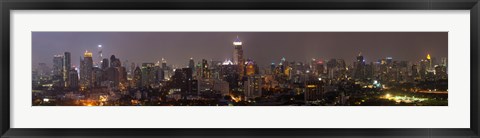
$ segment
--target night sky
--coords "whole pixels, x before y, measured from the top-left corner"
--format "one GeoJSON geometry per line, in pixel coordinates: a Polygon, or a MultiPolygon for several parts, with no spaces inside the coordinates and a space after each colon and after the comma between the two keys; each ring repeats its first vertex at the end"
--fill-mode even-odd
{"type": "Polygon", "coordinates": [[[40,63],[47,63],[51,68],[53,60],[53,55],[62,54],[66,51],[71,53],[72,65],[79,67],[80,58],[86,50],[92,51],[95,62],[97,59],[98,45],[103,45],[103,58],[108,58],[113,54],[123,62],[128,59],[128,67],[133,62],[137,64],[147,62],[155,62],[160,61],[162,57],[167,60],[167,64],[182,67],[186,67],[191,56],[196,62],[203,59],[224,61],[226,59],[232,59],[233,49],[233,42],[238,35],[243,43],[244,57],[255,60],[262,67],[268,66],[271,62],[279,63],[281,58],[285,57],[287,61],[309,61],[313,58],[329,59],[334,58],[341,58],[351,65],[360,51],[368,63],[387,57],[391,57],[395,60],[403,60],[416,61],[426,57],[427,53],[436,58],[447,57],[448,53],[448,32],[443,32],[32,32],[32,64],[34,68],[40,63]]]}

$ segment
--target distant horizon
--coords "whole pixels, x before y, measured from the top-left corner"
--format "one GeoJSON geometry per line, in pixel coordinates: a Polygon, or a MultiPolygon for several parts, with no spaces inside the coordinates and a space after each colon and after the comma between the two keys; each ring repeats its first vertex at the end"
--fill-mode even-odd
{"type": "Polygon", "coordinates": [[[285,57],[289,61],[304,62],[313,59],[344,59],[348,65],[353,63],[360,51],[365,58],[367,63],[373,62],[386,57],[392,57],[394,61],[399,60],[414,62],[425,58],[427,54],[438,59],[444,57],[448,58],[448,32],[237,32],[119,32],[32,32],[32,63],[35,68],[40,62],[52,67],[53,56],[67,52],[71,53],[72,66],[78,67],[80,59],[86,50],[92,51],[95,63],[98,59],[98,45],[102,46],[103,58],[109,58],[113,55],[121,60],[123,66],[123,62],[128,60],[128,67],[133,62],[137,65],[144,63],[155,63],[165,57],[168,65],[174,65],[180,68],[188,66],[189,59],[193,58],[196,64],[203,59],[216,61],[233,60],[233,47],[232,43],[238,36],[243,43],[244,57],[255,61],[259,66],[264,67],[272,63],[278,64],[281,58],[285,57]]]}

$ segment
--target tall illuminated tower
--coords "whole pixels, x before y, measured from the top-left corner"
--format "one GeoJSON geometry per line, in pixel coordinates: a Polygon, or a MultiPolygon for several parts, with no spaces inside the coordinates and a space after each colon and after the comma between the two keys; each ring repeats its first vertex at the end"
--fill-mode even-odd
{"type": "Polygon", "coordinates": [[[192,68],[190,69],[194,70],[195,64],[194,60],[192,59],[194,58],[190,58],[188,66],[188,68],[192,68]]]}
{"type": "Polygon", "coordinates": [[[427,68],[431,69],[432,67],[432,62],[431,57],[428,53],[427,56],[428,57],[426,57],[429,63],[429,67],[427,68]]]}
{"type": "Polygon", "coordinates": [[[98,45],[97,49],[98,51],[98,55],[97,60],[95,64],[96,64],[96,66],[100,67],[102,65],[103,59],[103,53],[102,55],[103,46],[102,45],[98,45]]]}
{"type": "Polygon", "coordinates": [[[244,74],[244,64],[242,43],[238,36],[237,37],[233,43],[234,47],[233,60],[234,65],[238,65],[240,76],[240,80],[244,74]]]}
{"type": "Polygon", "coordinates": [[[233,43],[234,47],[233,60],[235,61],[233,61],[235,65],[242,64],[243,62],[243,54],[242,43],[238,36],[237,37],[233,43]]]}
{"type": "Polygon", "coordinates": [[[66,52],[64,53],[63,64],[63,82],[66,82],[64,83],[66,88],[70,87],[70,83],[69,79],[70,73],[69,73],[71,69],[71,56],[70,52],[66,52]]]}
{"type": "Polygon", "coordinates": [[[195,63],[193,59],[194,58],[190,58],[188,66],[188,69],[189,67],[192,71],[193,74],[192,75],[196,73],[193,73],[195,70],[195,63]]]}
{"type": "Polygon", "coordinates": [[[92,74],[93,64],[92,53],[87,51],[84,54],[83,60],[81,60],[80,78],[81,80],[80,79],[81,86],[83,89],[87,88],[91,88],[92,84],[92,74]]]}

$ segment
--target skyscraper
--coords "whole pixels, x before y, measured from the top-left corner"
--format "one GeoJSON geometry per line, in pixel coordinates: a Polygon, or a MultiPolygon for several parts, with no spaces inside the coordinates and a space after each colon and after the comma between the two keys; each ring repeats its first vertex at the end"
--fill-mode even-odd
{"type": "Polygon", "coordinates": [[[80,79],[82,89],[91,88],[92,84],[92,79],[93,73],[92,75],[93,64],[92,53],[87,51],[84,53],[84,57],[82,61],[81,59],[80,79]]]}
{"type": "Polygon", "coordinates": [[[77,87],[78,89],[78,84],[79,82],[77,70],[75,68],[71,68],[73,69],[70,69],[69,74],[69,85],[71,86],[68,86],[72,89],[77,89],[78,91],[77,87]]]}
{"type": "Polygon", "coordinates": [[[233,58],[234,61],[233,62],[234,64],[239,66],[238,69],[239,69],[240,77],[239,79],[242,79],[244,72],[244,66],[243,49],[242,42],[239,38],[237,35],[237,37],[233,43],[234,47],[233,58]]]}
{"type": "Polygon", "coordinates": [[[432,59],[430,55],[428,53],[426,58],[427,60],[429,65],[428,66],[428,70],[432,70],[432,59]]]}
{"type": "Polygon", "coordinates": [[[110,58],[110,67],[120,67],[121,65],[120,59],[116,58],[115,55],[112,55],[110,58]]]}
{"type": "Polygon", "coordinates": [[[162,60],[162,67],[161,65],[162,69],[166,70],[167,68],[167,62],[163,57],[162,60]]]}
{"type": "Polygon", "coordinates": [[[66,52],[64,53],[63,64],[63,81],[66,83],[64,83],[66,88],[70,87],[70,83],[69,79],[70,73],[69,73],[71,69],[71,56],[70,52],[66,52]]]}
{"type": "Polygon", "coordinates": [[[233,43],[234,47],[233,59],[234,61],[232,62],[236,65],[241,64],[243,64],[243,54],[242,43],[238,36],[237,37],[234,41],[233,43]]]}
{"type": "Polygon", "coordinates": [[[104,58],[102,61],[102,64],[101,69],[106,70],[109,66],[109,62],[108,58],[104,58]]]}
{"type": "Polygon", "coordinates": [[[209,79],[211,77],[211,73],[209,69],[208,61],[204,59],[202,59],[200,70],[200,77],[204,79],[209,79]]]}
{"type": "Polygon", "coordinates": [[[251,76],[255,74],[256,74],[255,69],[256,69],[255,66],[256,66],[254,62],[252,60],[248,60],[246,64],[246,68],[245,66],[246,70],[245,68],[246,74],[247,76],[251,76]]]}
{"type": "Polygon", "coordinates": [[[56,76],[62,76],[63,74],[62,69],[63,71],[63,55],[54,55],[53,62],[53,75],[56,76]]]}
{"type": "Polygon", "coordinates": [[[191,72],[195,71],[195,63],[193,59],[194,58],[190,58],[188,68],[189,68],[193,71],[191,72]]]}
{"type": "Polygon", "coordinates": [[[63,74],[63,55],[54,55],[53,62],[53,77],[52,75],[53,85],[56,87],[64,87],[63,74]]]}
{"type": "Polygon", "coordinates": [[[103,70],[98,67],[93,67],[92,70],[92,87],[96,87],[101,86],[101,82],[104,81],[105,76],[103,75],[105,74],[103,70]]]}
{"type": "Polygon", "coordinates": [[[320,59],[314,62],[315,64],[314,63],[315,70],[317,74],[318,75],[322,75],[324,72],[324,67],[323,60],[320,59]]]}
{"type": "Polygon", "coordinates": [[[365,77],[365,62],[364,58],[360,52],[359,55],[358,54],[357,59],[355,63],[355,73],[354,77],[357,79],[364,79],[365,77]]]}
{"type": "Polygon", "coordinates": [[[141,87],[142,87],[142,73],[141,69],[137,66],[134,71],[133,79],[132,82],[133,80],[133,85],[138,88],[141,87]]]}
{"type": "Polygon", "coordinates": [[[154,70],[154,63],[142,63],[141,71],[142,73],[142,85],[145,86],[149,86],[155,82],[156,72],[154,70]]]}
{"type": "Polygon", "coordinates": [[[247,80],[244,83],[244,94],[246,99],[260,97],[262,94],[262,88],[261,90],[262,83],[262,79],[260,75],[252,75],[254,76],[249,76],[247,80]]]}
{"type": "Polygon", "coordinates": [[[103,67],[103,63],[104,59],[103,61],[103,55],[102,50],[103,52],[103,46],[102,45],[98,45],[97,49],[98,51],[98,55],[96,63],[95,61],[96,65],[96,66],[100,66],[102,65],[103,67]],[[101,62],[101,65],[100,64],[101,62]]]}

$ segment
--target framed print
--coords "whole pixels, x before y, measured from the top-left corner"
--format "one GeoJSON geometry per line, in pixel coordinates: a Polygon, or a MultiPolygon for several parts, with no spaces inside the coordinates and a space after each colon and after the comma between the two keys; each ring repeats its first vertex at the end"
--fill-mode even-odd
{"type": "Polygon", "coordinates": [[[330,1],[314,0],[292,1],[285,0],[263,1],[209,1],[201,0],[171,1],[2,1],[1,107],[2,137],[256,137],[478,137],[478,39],[478,0],[452,1],[445,0],[421,1],[330,1]]]}

